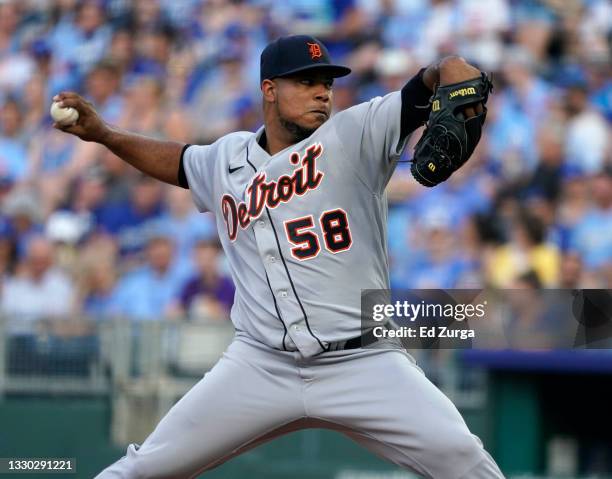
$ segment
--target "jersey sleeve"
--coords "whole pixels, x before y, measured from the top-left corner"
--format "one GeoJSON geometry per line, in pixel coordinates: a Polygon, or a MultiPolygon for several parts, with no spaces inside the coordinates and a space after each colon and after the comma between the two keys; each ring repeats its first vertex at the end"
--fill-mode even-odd
{"type": "Polygon", "coordinates": [[[431,93],[422,82],[422,70],[407,83],[402,90],[390,93],[383,97],[378,97],[338,113],[335,117],[337,133],[350,161],[354,163],[362,179],[370,185],[375,192],[381,192],[387,184],[412,132],[426,120],[429,114],[429,99],[431,93]]]}
{"type": "MultiPolygon", "coordinates": [[[[181,160],[181,170],[183,171],[187,186],[191,192],[192,197],[196,206],[200,212],[212,211],[213,183],[215,163],[212,153],[212,147],[209,145],[189,145],[183,149],[181,160]]],[[[179,171],[179,179],[182,173],[179,171]]]]}

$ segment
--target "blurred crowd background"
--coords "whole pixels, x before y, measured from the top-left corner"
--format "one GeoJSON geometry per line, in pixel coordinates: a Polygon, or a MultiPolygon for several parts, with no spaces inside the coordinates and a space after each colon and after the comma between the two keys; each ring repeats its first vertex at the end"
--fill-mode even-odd
{"type": "Polygon", "coordinates": [[[266,43],[282,34],[310,33],[325,41],[334,59],[353,68],[353,74],[334,83],[335,111],[398,89],[422,67],[447,54],[459,54],[493,75],[495,89],[490,101],[485,134],[471,161],[448,181],[434,189],[423,188],[410,177],[408,160],[421,131],[416,132],[389,186],[389,237],[392,287],[401,288],[522,287],[533,288],[612,288],[612,167],[610,135],[612,115],[611,41],[612,3],[606,0],[43,0],[0,0],[0,311],[14,317],[33,319],[74,314],[98,319],[117,314],[137,319],[227,317],[234,297],[211,216],[195,212],[188,192],[144,177],[99,145],[87,143],[53,129],[48,112],[52,96],[62,90],[75,90],[92,102],[107,122],[147,135],[203,145],[235,130],[255,130],[262,122],[259,82],[259,55],[266,43]]]}

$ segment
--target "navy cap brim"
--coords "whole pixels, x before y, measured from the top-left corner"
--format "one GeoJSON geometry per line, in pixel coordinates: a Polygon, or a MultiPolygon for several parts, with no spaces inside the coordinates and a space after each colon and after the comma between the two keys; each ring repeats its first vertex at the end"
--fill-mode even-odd
{"type": "Polygon", "coordinates": [[[314,71],[328,73],[330,74],[332,78],[337,78],[346,76],[350,74],[352,70],[350,68],[338,65],[329,64],[325,63],[320,63],[322,64],[309,65],[294,69],[277,76],[281,78],[291,76],[295,74],[300,73],[307,71],[314,71]]]}

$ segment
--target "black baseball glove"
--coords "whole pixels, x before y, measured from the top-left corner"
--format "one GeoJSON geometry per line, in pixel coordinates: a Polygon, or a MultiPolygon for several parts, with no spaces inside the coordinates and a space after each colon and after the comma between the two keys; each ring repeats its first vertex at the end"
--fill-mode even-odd
{"type": "Polygon", "coordinates": [[[411,173],[418,182],[428,187],[434,186],[448,179],[452,173],[463,165],[470,157],[479,141],[487,110],[485,106],[492,88],[492,84],[486,73],[481,73],[480,77],[465,81],[438,87],[431,99],[431,111],[426,128],[420,140],[416,145],[411,167],[411,173]],[[467,119],[462,111],[466,106],[475,105],[479,103],[483,104],[483,112],[467,119]]]}

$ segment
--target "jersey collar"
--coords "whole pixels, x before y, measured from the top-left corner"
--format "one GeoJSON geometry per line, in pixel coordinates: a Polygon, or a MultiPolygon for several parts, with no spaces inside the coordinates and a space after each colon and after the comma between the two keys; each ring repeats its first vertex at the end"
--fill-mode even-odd
{"type": "Polygon", "coordinates": [[[271,155],[265,150],[266,140],[265,126],[261,126],[255,133],[249,144],[249,162],[253,164],[257,170],[266,166],[269,162],[278,157],[285,155],[290,151],[298,151],[311,141],[314,134],[298,143],[289,146],[273,155],[271,155]]]}

